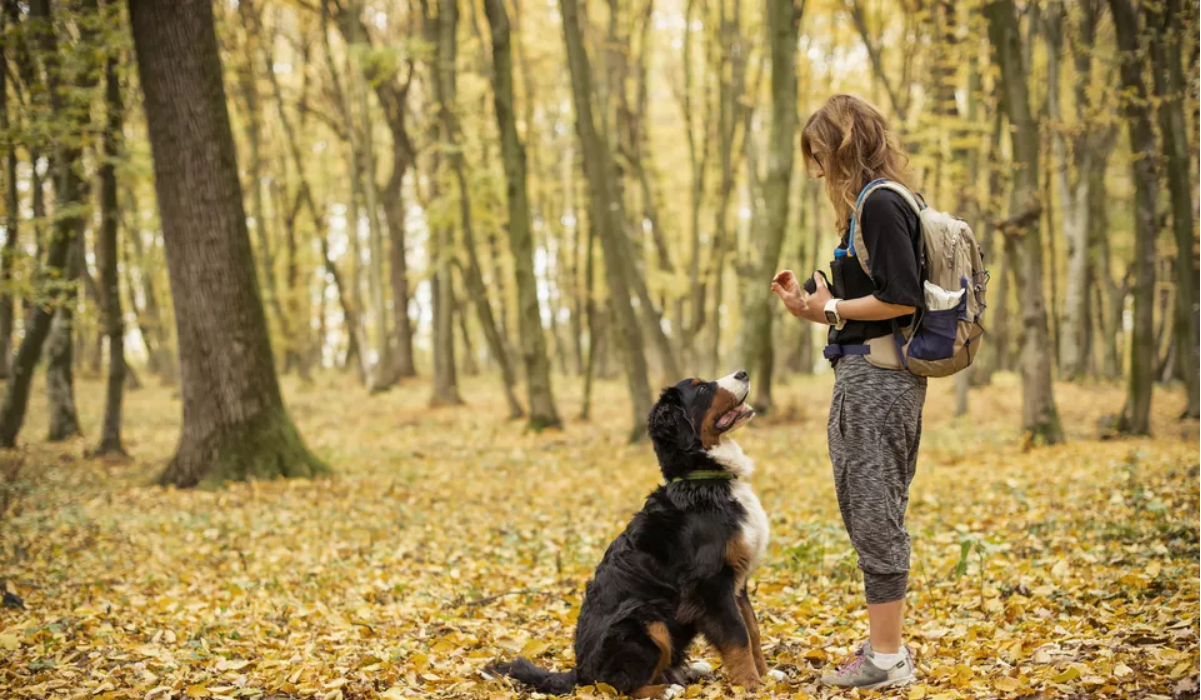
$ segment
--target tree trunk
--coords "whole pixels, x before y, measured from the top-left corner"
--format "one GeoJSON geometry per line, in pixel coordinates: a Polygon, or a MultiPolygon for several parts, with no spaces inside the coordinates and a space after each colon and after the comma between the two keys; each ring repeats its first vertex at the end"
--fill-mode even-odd
{"type": "MultiPolygon", "coordinates": [[[[395,383],[397,376],[392,366],[383,280],[383,263],[385,256],[384,240],[379,215],[378,191],[376,182],[375,153],[372,122],[360,59],[355,58],[362,52],[356,47],[363,39],[355,32],[348,37],[350,45],[350,88],[358,114],[347,105],[351,118],[347,126],[352,135],[358,131],[355,125],[361,118],[361,144],[356,144],[355,153],[361,158],[362,188],[369,235],[369,250],[368,283],[374,332],[371,337],[375,360],[368,373],[368,387],[371,392],[383,391],[395,383]]],[[[361,6],[352,2],[347,12],[361,13],[361,6]]],[[[359,27],[354,22],[352,28],[359,27]]]]}
{"type": "MultiPolygon", "coordinates": [[[[796,106],[797,100],[796,54],[801,10],[792,0],[767,0],[766,21],[771,57],[771,128],[768,145],[766,177],[763,188],[765,215],[755,217],[752,262],[746,267],[743,293],[741,338],[738,345],[746,358],[744,368],[756,381],[755,402],[758,411],[769,412],[773,405],[771,393],[774,343],[772,329],[774,299],[761,291],[775,273],[787,229],[794,158],[794,145],[797,122],[796,106]]],[[[748,177],[755,178],[757,174],[750,172],[748,177]]]]}
{"type": "Polygon", "coordinates": [[[595,300],[594,269],[595,228],[589,220],[586,239],[584,294],[585,300],[585,311],[587,318],[588,346],[587,360],[584,370],[584,386],[580,419],[586,421],[590,419],[593,381],[596,370],[597,354],[601,338],[598,333],[597,312],[595,300]]]}
{"type": "Polygon", "coordinates": [[[183,487],[255,478],[310,476],[329,470],[306,447],[285,408],[279,388],[251,250],[228,113],[211,3],[201,0],[130,0],[130,17],[154,165],[155,179],[180,346],[183,425],[176,454],[158,481],[183,487]]]}
{"type": "Polygon", "coordinates": [[[1139,18],[1130,0],[1109,0],[1120,53],[1120,72],[1125,97],[1122,101],[1122,111],[1127,124],[1132,156],[1132,179],[1135,185],[1134,306],[1130,369],[1126,402],[1117,426],[1119,432],[1144,435],[1150,432],[1150,412],[1156,357],[1153,320],[1155,281],[1155,242],[1157,231],[1157,217],[1158,187],[1155,152],[1155,140],[1148,103],[1148,95],[1142,74],[1144,66],[1139,49],[1139,18]]]}
{"type": "Polygon", "coordinates": [[[436,94],[442,127],[442,142],[459,188],[459,220],[462,226],[462,239],[467,255],[467,263],[462,270],[462,276],[479,320],[489,352],[501,368],[501,377],[504,384],[504,396],[509,403],[509,419],[524,418],[525,412],[515,392],[516,379],[513,375],[513,366],[508,357],[488,299],[488,289],[484,285],[483,271],[480,267],[472,219],[471,192],[467,185],[466,162],[459,144],[459,121],[455,114],[456,87],[455,72],[455,30],[459,23],[458,0],[441,0],[438,16],[438,60],[440,64],[436,94]]]}
{"type": "MultiPolygon", "coordinates": [[[[17,142],[10,135],[4,138],[5,162],[4,171],[5,193],[5,239],[0,254],[0,328],[0,379],[7,379],[9,375],[14,319],[14,304],[11,288],[19,222],[19,199],[17,183],[17,142]]],[[[8,70],[4,58],[0,55],[0,134],[8,135],[10,127],[6,86],[8,70]]],[[[9,13],[3,10],[0,14],[0,34],[6,31],[5,21],[9,13]]]]}
{"type": "Polygon", "coordinates": [[[1053,395],[1047,318],[1043,288],[1043,256],[1038,224],[1041,205],[1038,198],[1039,158],[1038,126],[1030,109],[1025,62],[1022,56],[1017,16],[1013,0],[997,0],[986,5],[990,37],[1001,73],[1005,104],[1012,127],[1011,135],[1017,173],[1010,206],[1010,223],[1005,234],[1018,238],[1017,288],[1021,290],[1022,336],[1021,365],[1023,396],[1023,430],[1035,443],[1052,444],[1063,441],[1063,434],[1053,395]]]}
{"type": "Polygon", "coordinates": [[[620,330],[622,358],[631,399],[632,413],[631,441],[641,439],[645,434],[645,418],[652,405],[643,341],[643,334],[631,302],[631,285],[628,279],[631,268],[625,261],[625,216],[623,204],[617,193],[613,162],[607,147],[596,130],[592,107],[593,92],[591,68],[584,45],[578,0],[561,0],[564,38],[570,73],[576,116],[576,127],[590,191],[591,225],[595,227],[603,249],[610,300],[620,330]]]}
{"type": "MultiPolygon", "coordinates": [[[[25,335],[13,361],[0,416],[0,447],[14,447],[25,416],[33,373],[56,314],[56,308],[66,289],[61,280],[77,235],[83,224],[79,204],[85,185],[76,170],[82,157],[81,148],[70,140],[60,140],[56,146],[51,168],[54,174],[57,204],[61,214],[54,221],[54,235],[46,247],[45,259],[38,275],[41,300],[30,306],[25,322],[25,335]]],[[[47,90],[52,114],[68,119],[57,41],[50,15],[49,0],[34,0],[30,5],[30,17],[37,20],[30,27],[43,58],[47,90]]],[[[74,87],[85,90],[94,84],[94,74],[84,73],[77,77],[74,87]]],[[[87,127],[88,114],[76,109],[73,126],[81,131],[87,127]]],[[[91,42],[92,37],[86,33],[80,40],[91,42]]],[[[70,359],[68,355],[66,371],[70,371],[70,359]]],[[[88,9],[95,13],[95,5],[90,5],[88,9]]]]}
{"type": "Polygon", "coordinates": [[[1186,388],[1187,404],[1183,417],[1197,418],[1201,409],[1199,402],[1199,347],[1198,272],[1195,265],[1193,211],[1189,135],[1184,115],[1185,81],[1181,66],[1182,47],[1180,29],[1172,30],[1171,25],[1184,19],[1179,0],[1166,0],[1166,2],[1147,2],[1142,5],[1152,37],[1150,41],[1159,126],[1170,194],[1173,229],[1177,250],[1174,262],[1176,293],[1174,320],[1175,347],[1186,388]]]}
{"type": "Polygon", "coordinates": [[[105,80],[105,98],[107,123],[104,135],[104,148],[105,160],[101,167],[101,226],[97,257],[100,269],[102,299],[105,328],[109,345],[109,370],[107,380],[104,422],[100,441],[94,455],[125,454],[121,434],[123,392],[126,378],[126,366],[124,350],[124,334],[118,273],[118,204],[116,162],[121,156],[123,112],[124,108],[117,74],[118,62],[115,56],[110,55],[106,61],[105,80]]]}
{"type": "Polygon", "coordinates": [[[80,270],[84,264],[82,234],[83,222],[79,221],[79,226],[67,258],[66,285],[61,304],[56,311],[46,343],[47,362],[46,373],[46,387],[50,414],[48,436],[48,441],[61,441],[81,434],[75,402],[73,378],[75,311],[80,270]]]}
{"type": "Polygon", "coordinates": [[[518,298],[518,321],[521,339],[521,352],[525,367],[529,410],[529,427],[537,431],[549,427],[557,427],[561,424],[554,404],[547,351],[537,293],[533,259],[533,247],[527,190],[526,155],[516,129],[514,104],[510,25],[503,0],[485,0],[485,12],[491,31],[492,43],[494,107],[501,140],[500,144],[507,187],[510,249],[513,259],[518,298]]]}
{"type": "MultiPolygon", "coordinates": [[[[274,258],[264,205],[261,148],[261,115],[259,99],[257,65],[259,58],[257,45],[260,28],[259,15],[252,0],[241,0],[238,5],[239,15],[246,29],[245,63],[238,72],[240,90],[245,110],[246,134],[250,149],[249,178],[251,208],[255,233],[258,239],[260,262],[263,272],[265,302],[275,316],[279,327],[279,338],[283,340],[285,357],[293,358],[296,354],[289,331],[289,321],[280,302],[274,268],[274,258]]],[[[294,363],[285,360],[285,367],[294,363]]],[[[273,70],[269,62],[266,69],[273,70]]]]}

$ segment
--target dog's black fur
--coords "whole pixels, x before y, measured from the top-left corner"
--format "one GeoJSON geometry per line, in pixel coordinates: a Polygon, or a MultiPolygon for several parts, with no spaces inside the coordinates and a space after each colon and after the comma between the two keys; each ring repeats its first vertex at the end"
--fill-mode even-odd
{"type": "Polygon", "coordinates": [[[722,653],[723,665],[733,681],[745,686],[757,686],[766,670],[759,647],[758,631],[745,587],[748,562],[740,545],[747,509],[733,496],[734,481],[718,479],[671,481],[697,470],[725,470],[706,450],[720,444],[723,433],[742,424],[754,413],[744,404],[746,372],[731,376],[743,386],[740,396],[717,383],[688,379],[664,390],[648,417],[648,429],[666,483],[649,495],[643,508],[609,547],[587,587],[574,638],[575,669],[559,673],[543,670],[524,658],[491,666],[488,671],[513,677],[545,693],[564,694],[576,686],[602,682],[635,697],[659,696],[667,684],[694,681],[686,664],[686,651],[699,633],[722,653]],[[732,412],[736,418],[722,428],[723,418],[732,412]]]}

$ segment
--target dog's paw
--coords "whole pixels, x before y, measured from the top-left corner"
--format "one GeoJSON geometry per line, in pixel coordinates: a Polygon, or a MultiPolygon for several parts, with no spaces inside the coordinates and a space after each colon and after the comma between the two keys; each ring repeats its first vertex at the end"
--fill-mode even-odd
{"type": "Polygon", "coordinates": [[[775,681],[782,681],[786,679],[786,675],[783,671],[776,669],[772,669],[767,672],[766,676],[771,679],[775,681]]]}
{"type": "Polygon", "coordinates": [[[705,661],[697,661],[689,665],[689,671],[692,676],[699,679],[700,678],[708,676],[713,673],[713,666],[709,663],[705,661]]]}
{"type": "Polygon", "coordinates": [[[677,684],[672,684],[665,689],[662,696],[666,700],[673,700],[678,697],[682,696],[685,690],[684,686],[677,684]]]}

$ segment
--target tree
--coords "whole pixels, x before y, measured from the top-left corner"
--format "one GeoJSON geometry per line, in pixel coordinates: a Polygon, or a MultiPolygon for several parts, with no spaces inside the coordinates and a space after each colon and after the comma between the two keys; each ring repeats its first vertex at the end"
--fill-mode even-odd
{"type": "Polygon", "coordinates": [[[1134,318],[1126,402],[1117,425],[1119,431],[1134,434],[1148,434],[1150,429],[1150,408],[1156,361],[1154,325],[1155,248],[1158,187],[1155,156],[1155,140],[1148,103],[1148,94],[1142,75],[1144,65],[1139,52],[1139,18],[1130,0],[1109,0],[1120,52],[1120,71],[1122,84],[1126,94],[1122,102],[1122,111],[1127,123],[1132,159],[1132,176],[1135,186],[1134,318]]]}
{"type": "Polygon", "coordinates": [[[533,258],[533,248],[528,199],[525,149],[518,135],[515,118],[510,23],[502,0],[486,0],[484,9],[490,26],[492,41],[494,107],[500,138],[505,177],[509,219],[508,226],[518,297],[518,321],[521,338],[521,350],[526,372],[530,427],[536,430],[560,425],[553,397],[546,343],[538,300],[533,258]]]}
{"type": "Polygon", "coordinates": [[[239,479],[312,476],[329,469],[308,450],[285,409],[279,388],[252,254],[227,107],[211,3],[201,0],[130,0],[129,9],[151,149],[169,274],[171,278],[180,353],[183,426],[177,451],[158,481],[184,487],[239,479]]]}
{"type": "Polygon", "coordinates": [[[1178,0],[1166,0],[1166,2],[1144,2],[1142,7],[1151,36],[1150,44],[1159,127],[1170,195],[1172,223],[1177,250],[1173,266],[1176,285],[1174,328],[1175,351],[1185,379],[1187,403],[1184,416],[1196,419],[1201,413],[1201,403],[1199,379],[1199,345],[1198,274],[1194,249],[1194,228],[1191,175],[1191,151],[1184,111],[1186,88],[1181,63],[1181,28],[1172,29],[1172,24],[1184,17],[1178,0]]]}
{"type": "MultiPolygon", "coordinates": [[[[56,139],[52,164],[57,202],[61,214],[56,217],[39,274],[38,283],[40,298],[30,305],[25,321],[25,335],[11,364],[11,371],[0,413],[0,447],[14,447],[24,420],[33,373],[50,330],[59,301],[67,288],[61,281],[82,222],[82,214],[78,205],[83,195],[84,183],[77,170],[83,154],[78,135],[87,125],[87,110],[71,110],[72,117],[67,117],[68,103],[58,52],[58,42],[51,20],[49,0],[33,0],[30,4],[30,32],[34,38],[43,62],[50,112],[62,119],[67,130],[74,130],[74,137],[65,134],[56,139]]],[[[35,215],[45,214],[37,211],[40,184],[35,182],[35,215]]],[[[77,96],[87,90],[74,91],[77,96]]]]}
{"type": "Polygon", "coordinates": [[[1010,219],[1002,227],[1004,234],[1016,240],[1018,263],[1016,269],[1023,328],[1021,351],[1021,367],[1023,398],[1023,429],[1030,439],[1047,445],[1063,441],[1063,434],[1054,400],[1051,372],[1047,316],[1043,288],[1044,270],[1038,220],[1042,206],[1038,196],[1039,152],[1038,125],[1030,108],[1025,60],[1022,54],[1021,39],[1014,0],[994,0],[985,7],[996,62],[1000,69],[1004,103],[1010,123],[1016,173],[1010,204],[1010,219]]]}
{"type": "MultiPolygon", "coordinates": [[[[771,99],[772,109],[766,180],[764,184],[765,215],[755,217],[755,248],[759,254],[745,270],[742,316],[742,336],[738,344],[746,359],[743,366],[756,380],[756,407],[763,411],[770,411],[774,344],[772,335],[773,301],[763,290],[763,281],[771,279],[777,267],[788,223],[797,118],[796,109],[797,96],[796,55],[799,26],[805,1],[798,7],[793,0],[767,0],[765,28],[768,34],[771,57],[771,99]]],[[[752,171],[749,177],[758,177],[752,171]]]]}
{"type": "Polygon", "coordinates": [[[633,410],[631,440],[641,439],[645,432],[645,418],[651,407],[648,373],[643,347],[643,335],[631,301],[631,289],[625,257],[625,212],[617,191],[611,154],[595,128],[592,103],[593,91],[590,63],[584,46],[578,0],[561,0],[563,31],[575,109],[577,135],[580,142],[590,194],[590,225],[595,227],[603,251],[610,306],[615,320],[620,328],[622,358],[633,410]]]}
{"type": "MultiPolygon", "coordinates": [[[[5,199],[5,239],[0,254],[0,306],[0,378],[7,379],[11,354],[14,314],[14,303],[10,288],[12,281],[12,272],[19,227],[19,200],[17,178],[17,141],[10,133],[7,81],[8,68],[4,56],[0,54],[0,133],[5,135],[4,147],[5,155],[4,167],[5,199]]],[[[4,32],[7,20],[16,4],[5,2],[0,11],[0,33],[4,32]]]]}
{"type": "Polygon", "coordinates": [[[123,325],[118,272],[118,234],[119,220],[116,163],[121,154],[123,106],[117,71],[118,59],[111,55],[106,59],[105,78],[105,99],[107,123],[105,128],[103,150],[105,159],[101,167],[101,229],[97,256],[100,268],[102,301],[105,327],[109,348],[109,369],[107,381],[104,423],[99,444],[95,451],[96,455],[125,454],[121,435],[122,403],[126,372],[123,325]]]}
{"type": "Polygon", "coordinates": [[[456,113],[457,86],[455,65],[456,55],[456,33],[458,14],[457,0],[440,0],[437,21],[437,43],[438,69],[435,73],[435,95],[440,126],[440,142],[453,173],[458,191],[459,216],[467,262],[459,267],[467,292],[477,312],[477,317],[492,357],[499,365],[509,410],[509,417],[515,419],[524,416],[524,411],[514,393],[515,377],[499,329],[496,324],[483,279],[475,242],[470,190],[468,185],[465,160],[460,143],[459,125],[456,113]]]}

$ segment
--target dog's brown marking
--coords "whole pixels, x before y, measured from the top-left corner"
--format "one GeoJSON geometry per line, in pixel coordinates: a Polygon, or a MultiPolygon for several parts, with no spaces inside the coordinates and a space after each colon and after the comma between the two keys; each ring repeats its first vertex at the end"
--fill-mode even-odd
{"type": "Polygon", "coordinates": [[[659,650],[660,654],[650,682],[655,683],[661,680],[663,672],[670,664],[672,655],[671,635],[664,622],[656,621],[647,624],[646,628],[648,635],[659,650]]]}
{"type": "Polygon", "coordinates": [[[748,594],[744,588],[742,594],[738,596],[738,605],[747,629],[754,661],[757,670],[761,677],[766,675],[768,671],[761,645],[761,636],[755,613],[748,594]]]}
{"type": "Polygon", "coordinates": [[[721,416],[738,406],[740,402],[733,393],[723,388],[718,387],[709,409],[701,420],[701,440],[703,448],[708,449],[719,444],[723,431],[717,428],[716,423],[721,416]]]}
{"type": "Polygon", "coordinates": [[[750,644],[743,646],[731,645],[719,649],[723,667],[732,684],[742,686],[748,689],[760,686],[762,681],[758,671],[750,644]]]}
{"type": "Polygon", "coordinates": [[[749,574],[751,563],[753,559],[753,553],[740,533],[727,541],[725,551],[726,561],[733,570],[735,575],[735,590],[744,590],[746,579],[749,574]]]}
{"type": "Polygon", "coordinates": [[[653,685],[646,685],[633,691],[629,694],[631,698],[641,699],[652,698],[662,698],[668,686],[664,684],[657,684],[653,685]]]}
{"type": "Polygon", "coordinates": [[[691,383],[691,386],[698,386],[698,385],[706,383],[705,380],[698,378],[694,378],[691,383]]]}

